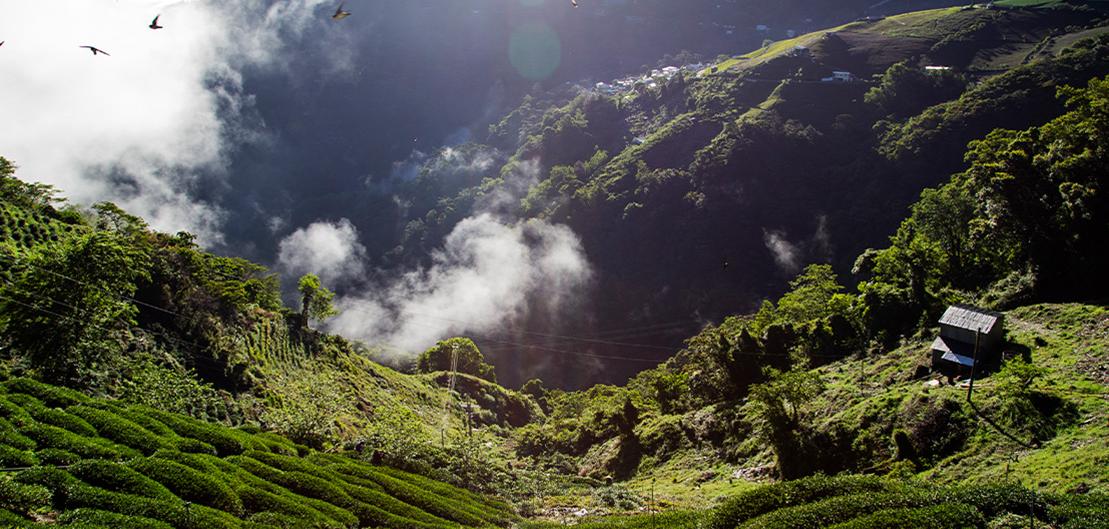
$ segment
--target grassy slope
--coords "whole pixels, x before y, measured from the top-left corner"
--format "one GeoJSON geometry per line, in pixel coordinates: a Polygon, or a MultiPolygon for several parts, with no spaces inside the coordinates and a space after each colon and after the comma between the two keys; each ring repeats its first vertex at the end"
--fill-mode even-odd
{"type": "MultiPolygon", "coordinates": [[[[290,381],[300,379],[330,381],[344,393],[345,397],[338,419],[340,425],[339,440],[357,439],[373,412],[382,408],[405,408],[418,418],[428,434],[437,437],[443,424],[444,409],[450,410],[448,427],[460,432],[463,422],[462,413],[455,407],[446,408],[447,390],[431,375],[408,375],[370,360],[367,354],[375,352],[342,346],[329,347],[299,341],[283,315],[258,309],[243,313],[230,325],[222,325],[220,342],[230,345],[217,352],[191,350],[185,337],[175,338],[187,365],[209,366],[216,362],[226,372],[243,372],[247,392],[267,397],[275,395],[289,397],[281,391],[290,381]],[[194,355],[205,357],[188,360],[194,355]]],[[[34,207],[2,201],[0,205],[0,251],[25,256],[65,240],[69,236],[93,229],[74,215],[66,215],[51,207],[34,207]]],[[[504,411],[495,405],[507,402],[521,402],[532,413],[540,413],[531,401],[517,393],[494,384],[483,384],[481,390],[466,396],[477,401],[478,411],[489,418],[487,422],[504,423],[504,411]]],[[[7,278],[8,268],[0,261],[0,278],[7,278]]],[[[281,405],[271,398],[269,405],[281,405]]]]}
{"type": "MultiPolygon", "coordinates": [[[[1039,494],[1053,495],[1084,489],[1100,495],[1109,494],[1109,371],[1109,307],[1084,304],[1045,304],[1018,308],[1006,313],[1009,337],[1015,348],[1028,347],[1033,363],[1048,369],[1048,374],[1036,387],[1078,405],[1079,418],[1036,448],[1029,449],[1016,444],[984,421],[972,421],[969,437],[960,450],[918,471],[914,477],[921,482],[950,487],[987,486],[1008,483],[1039,494]]],[[[894,449],[891,433],[903,418],[904,407],[920,398],[965,400],[966,386],[925,386],[926,379],[913,379],[917,366],[928,365],[930,336],[922,336],[882,355],[841,360],[817,369],[827,388],[816,404],[816,421],[828,428],[838,424],[879,439],[875,459],[893,462],[894,449]]],[[[772,462],[772,456],[766,449],[744,461],[727,463],[712,449],[687,448],[661,461],[646,461],[627,487],[644,499],[654,496],[660,509],[676,509],[674,527],[702,527],[681,509],[706,509],[737,496],[752,494],[766,478],[754,482],[732,474],[741,469],[762,467],[772,462]]],[[[997,396],[988,374],[975,384],[975,401],[987,418],[996,412],[997,396]]],[[[599,519],[591,528],[653,527],[650,518],[638,513],[599,519]]],[[[600,507],[596,501],[569,503],[562,497],[562,506],[573,505],[595,512],[600,507]]],[[[1017,431],[1016,436],[1027,440],[1027,434],[1017,431]]],[[[706,510],[701,519],[711,517],[706,510]]]]}
{"type": "MultiPolygon", "coordinates": [[[[94,521],[81,527],[165,527],[150,518],[175,527],[377,527],[408,528],[505,526],[514,518],[506,505],[425,478],[331,454],[316,453],[275,435],[199,422],[187,417],[83,396],[79,393],[15,378],[0,388],[0,462],[5,466],[28,466],[32,468],[0,478],[0,506],[42,519],[59,518],[67,522],[94,521]],[[123,520],[89,510],[109,511],[134,518],[123,520]]],[[[20,523],[9,511],[0,509],[0,524],[34,527],[28,516],[20,523]]]]}
{"type": "MultiPolygon", "coordinates": [[[[990,70],[1007,69],[1021,64],[1023,59],[1038,50],[1043,40],[1049,37],[1065,45],[1078,39],[1093,36],[1101,32],[1093,28],[1080,27],[1093,20],[1082,21],[1083,16],[1048,10],[993,10],[952,7],[895,15],[876,22],[854,22],[784,40],[717,64],[716,71],[744,74],[760,66],[785,56],[798,46],[813,49],[818,61],[832,68],[857,67],[856,75],[867,75],[880,72],[894,62],[912,56],[928,53],[930,47],[953,35],[967,34],[966,40],[974,40],[981,49],[975,50],[967,65],[968,70],[990,70]],[[847,41],[851,48],[847,55],[825,53],[820,48],[821,42],[830,36],[837,36],[847,41]],[[981,35],[972,37],[968,34],[981,24],[992,26],[990,33],[984,40],[981,35]],[[1062,28],[1071,23],[1077,25],[1062,28]]],[[[1011,7],[1050,8],[1055,3],[1040,1],[1011,7]]],[[[711,68],[702,73],[711,74],[711,68]]]]}

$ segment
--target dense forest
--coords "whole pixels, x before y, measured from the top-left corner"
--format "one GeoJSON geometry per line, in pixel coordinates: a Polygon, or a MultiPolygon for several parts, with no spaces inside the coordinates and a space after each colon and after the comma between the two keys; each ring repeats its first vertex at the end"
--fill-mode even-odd
{"type": "Polygon", "coordinates": [[[496,174],[447,179],[444,159],[432,160],[409,185],[414,214],[390,259],[400,263],[428,260],[455,224],[494,198],[505,215],[556,221],[574,227],[600,272],[597,319],[548,337],[558,351],[581,354],[577,371],[628,346],[619,339],[571,337],[596,325],[645,328],[660,357],[651,369],[610,368],[619,385],[591,384],[593,373],[563,373],[529,380],[525,355],[505,370],[503,348],[490,355],[482,337],[449,337],[401,362],[390,344],[365,343],[325,331],[338,312],[331,286],[312,273],[286,278],[252,261],[207,252],[190,233],[163,234],[113,203],[71,204],[52,186],[21,180],[16,159],[0,162],[0,527],[348,528],[557,527],[571,520],[580,528],[897,527],[1105,527],[1109,516],[1109,322],[1106,237],[1109,232],[1109,43],[1100,9],[1081,2],[999,2],[1001,8],[948,8],[864,21],[805,35],[622,93],[529,98],[490,129],[487,143],[459,146],[450,156],[496,152],[496,174]],[[1003,353],[967,375],[936,372],[929,352],[942,313],[958,303],[1004,316],[1003,353]],[[849,68],[864,81],[823,81],[833,68],[849,68]],[[694,329],[659,324],[700,314],[694,329]],[[1019,46],[997,36],[1022,34],[1019,46]]]}

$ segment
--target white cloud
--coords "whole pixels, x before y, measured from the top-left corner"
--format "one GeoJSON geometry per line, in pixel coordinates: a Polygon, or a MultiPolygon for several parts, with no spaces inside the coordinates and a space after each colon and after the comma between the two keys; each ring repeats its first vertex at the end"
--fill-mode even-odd
{"type": "Polygon", "coordinates": [[[192,199],[199,189],[218,193],[222,182],[210,178],[221,173],[227,151],[243,141],[257,140],[257,132],[243,125],[243,114],[250,111],[251,98],[243,92],[239,70],[243,65],[280,66],[281,35],[305,30],[314,18],[314,8],[324,0],[286,0],[266,3],[261,0],[195,1],[126,0],[115,2],[91,2],[87,0],[54,0],[47,5],[26,0],[5,0],[0,18],[0,40],[8,41],[0,50],[0,113],[6,125],[0,128],[0,154],[21,165],[20,178],[54,184],[78,203],[109,199],[148,219],[155,228],[170,231],[185,229],[195,232],[203,242],[219,242],[223,213],[218,207],[192,199]],[[80,45],[92,45],[107,51],[112,56],[94,56],[80,45]],[[146,27],[156,13],[165,29],[154,31],[146,27]]]}
{"type": "Polygon", "coordinates": [[[791,274],[798,272],[800,269],[801,252],[799,248],[788,240],[785,233],[780,231],[768,231],[764,230],[764,244],[770,251],[776,263],[782,271],[791,274]]]}
{"type": "Polygon", "coordinates": [[[327,287],[334,288],[362,277],[367,256],[365,247],[360,243],[357,228],[345,217],[337,222],[317,222],[296,231],[286,237],[279,243],[278,264],[281,270],[294,278],[307,273],[317,274],[327,287]]]}
{"type": "Polygon", "coordinates": [[[445,240],[443,248],[433,254],[431,266],[407,272],[389,285],[372,288],[364,294],[345,297],[337,302],[343,313],[329,324],[329,330],[374,343],[384,343],[409,354],[421,351],[443,338],[468,333],[488,333],[505,328],[526,315],[530,307],[543,305],[552,315],[571,307],[585,292],[592,278],[592,271],[577,236],[567,227],[534,220],[507,224],[487,213],[462,220],[445,240]]]}

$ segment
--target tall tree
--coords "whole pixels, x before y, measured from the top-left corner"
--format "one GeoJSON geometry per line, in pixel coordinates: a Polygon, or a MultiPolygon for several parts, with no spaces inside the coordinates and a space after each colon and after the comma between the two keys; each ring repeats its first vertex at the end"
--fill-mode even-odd
{"type": "Polygon", "coordinates": [[[80,387],[99,387],[111,371],[110,359],[121,352],[120,341],[136,323],[137,309],[130,300],[137,288],[137,283],[149,278],[149,257],[145,249],[112,232],[96,231],[66,243],[48,248],[41,256],[25,261],[16,260],[10,264],[16,271],[14,279],[0,289],[0,329],[15,353],[26,358],[31,368],[48,381],[80,387]]]}
{"type": "Polygon", "coordinates": [[[302,297],[302,304],[301,313],[303,326],[307,327],[309,320],[320,321],[338,315],[339,311],[333,306],[334,293],[322,286],[319,277],[313,274],[306,274],[298,280],[298,290],[302,297]]]}

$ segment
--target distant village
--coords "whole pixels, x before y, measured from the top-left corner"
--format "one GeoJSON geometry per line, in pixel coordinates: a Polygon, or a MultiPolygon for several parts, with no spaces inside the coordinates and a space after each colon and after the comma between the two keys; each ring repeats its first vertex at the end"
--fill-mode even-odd
{"type": "Polygon", "coordinates": [[[668,66],[658,69],[654,69],[645,74],[629,76],[607,82],[598,82],[593,87],[593,91],[606,95],[615,95],[630,92],[641,88],[652,89],[656,88],[683,72],[700,72],[711,65],[704,63],[694,63],[681,66],[668,66]]]}

